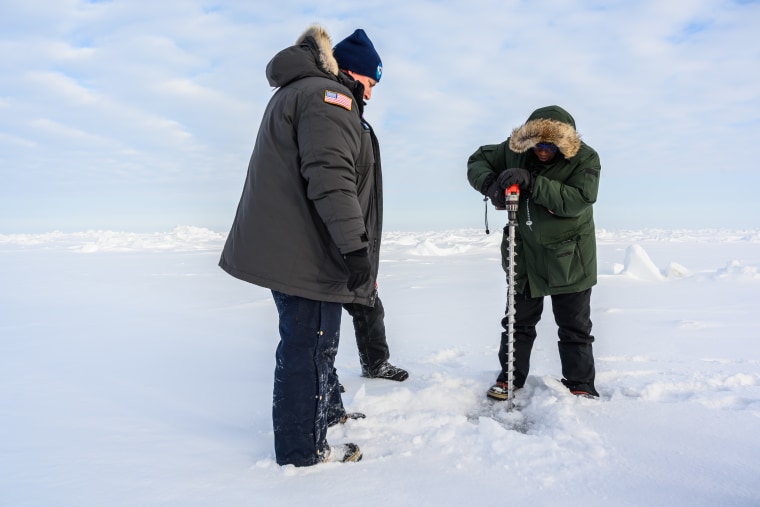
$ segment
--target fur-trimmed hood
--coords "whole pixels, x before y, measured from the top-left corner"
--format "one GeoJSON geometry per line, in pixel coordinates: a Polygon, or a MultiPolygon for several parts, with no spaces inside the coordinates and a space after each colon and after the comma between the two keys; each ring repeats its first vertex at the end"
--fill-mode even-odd
{"type": "Polygon", "coordinates": [[[337,78],[339,71],[339,67],[337,61],[333,55],[332,43],[329,33],[317,23],[309,27],[299,36],[294,45],[279,52],[267,65],[266,74],[270,85],[276,87],[282,87],[295,80],[310,76],[329,75],[337,78]]]}
{"type": "Polygon", "coordinates": [[[316,41],[319,52],[319,62],[323,69],[333,75],[338,75],[339,69],[337,61],[333,55],[333,47],[329,33],[321,25],[313,24],[296,40],[295,45],[299,46],[303,44],[308,37],[312,37],[316,41]]]}
{"type": "Polygon", "coordinates": [[[514,129],[509,140],[509,148],[513,151],[520,153],[525,152],[542,142],[555,144],[564,157],[568,159],[574,157],[580,149],[582,143],[580,136],[575,129],[575,122],[572,116],[565,110],[559,106],[554,105],[537,109],[530,116],[525,124],[514,129]]]}

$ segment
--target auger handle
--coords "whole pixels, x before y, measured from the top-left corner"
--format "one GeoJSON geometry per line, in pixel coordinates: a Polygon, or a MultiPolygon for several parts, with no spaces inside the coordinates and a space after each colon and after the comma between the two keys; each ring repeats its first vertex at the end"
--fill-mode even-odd
{"type": "Polygon", "coordinates": [[[513,224],[516,223],[520,192],[519,185],[513,184],[505,190],[506,209],[508,213],[508,221],[513,224]]]}

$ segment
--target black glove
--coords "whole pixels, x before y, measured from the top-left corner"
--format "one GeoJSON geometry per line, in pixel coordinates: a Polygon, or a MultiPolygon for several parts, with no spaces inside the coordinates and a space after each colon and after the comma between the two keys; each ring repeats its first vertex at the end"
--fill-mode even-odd
{"type": "Polygon", "coordinates": [[[489,198],[493,206],[498,209],[506,209],[506,201],[504,191],[504,189],[500,187],[498,182],[495,176],[489,176],[484,182],[480,192],[489,198]]]}
{"type": "Polygon", "coordinates": [[[521,190],[532,192],[535,181],[535,177],[528,170],[520,168],[510,168],[501,172],[498,177],[497,180],[502,189],[506,189],[515,184],[519,186],[521,190]]]}
{"type": "Polygon", "coordinates": [[[371,267],[367,247],[362,249],[348,253],[343,256],[344,261],[349,273],[347,284],[347,288],[352,291],[368,282],[370,278],[371,267]]]}

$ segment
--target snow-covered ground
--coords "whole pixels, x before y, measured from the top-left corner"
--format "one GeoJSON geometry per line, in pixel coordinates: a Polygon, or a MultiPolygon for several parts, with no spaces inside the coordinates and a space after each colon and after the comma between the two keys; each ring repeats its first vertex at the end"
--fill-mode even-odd
{"type": "Polygon", "coordinates": [[[503,404],[488,404],[483,395],[498,371],[496,355],[506,287],[498,256],[499,235],[476,230],[385,234],[379,285],[386,312],[392,362],[411,371],[404,383],[362,379],[349,319],[345,315],[337,364],[347,408],[366,413],[368,418],[330,429],[330,442],[356,441],[365,453],[362,462],[295,469],[274,464],[270,409],[275,346],[278,341],[276,312],[268,291],[231,278],[216,266],[225,234],[192,227],[179,227],[167,233],[145,234],[96,231],[74,234],[0,235],[0,504],[10,507],[33,506],[333,506],[581,505],[586,506],[760,506],[760,230],[675,231],[671,230],[598,231],[600,281],[591,296],[600,401],[572,397],[558,383],[560,369],[549,299],[534,352],[531,378],[516,398],[517,410],[506,414],[503,404]]]}

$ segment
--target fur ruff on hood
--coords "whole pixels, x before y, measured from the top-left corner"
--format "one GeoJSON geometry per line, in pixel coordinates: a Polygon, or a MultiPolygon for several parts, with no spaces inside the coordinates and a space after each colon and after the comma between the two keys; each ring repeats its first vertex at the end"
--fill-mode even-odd
{"type": "Polygon", "coordinates": [[[298,46],[302,44],[307,37],[312,37],[316,42],[318,46],[320,55],[320,64],[325,71],[333,75],[338,75],[339,71],[339,67],[337,61],[333,55],[333,47],[330,36],[324,28],[317,24],[313,24],[296,40],[295,45],[298,46]]]}
{"type": "Polygon", "coordinates": [[[534,147],[539,143],[551,143],[556,145],[565,158],[571,158],[577,154],[581,146],[580,136],[572,125],[557,120],[546,118],[538,118],[528,121],[520,127],[514,129],[509,139],[509,147],[512,151],[523,153],[534,147]]]}

